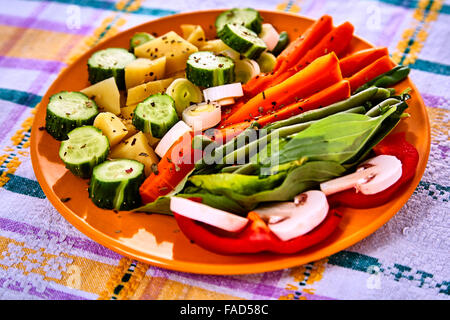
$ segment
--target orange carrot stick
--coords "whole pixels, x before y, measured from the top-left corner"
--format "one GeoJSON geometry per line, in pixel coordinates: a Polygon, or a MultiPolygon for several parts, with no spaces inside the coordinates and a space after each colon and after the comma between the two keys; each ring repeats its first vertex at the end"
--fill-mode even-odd
{"type": "Polygon", "coordinates": [[[325,15],[314,23],[299,37],[290,43],[279,55],[272,73],[265,74],[261,74],[251,79],[248,83],[243,86],[244,91],[246,95],[252,97],[257,94],[266,89],[272,81],[282,73],[290,68],[321,40],[324,36],[332,30],[332,17],[325,15]]]}
{"type": "Polygon", "coordinates": [[[309,50],[307,54],[300,59],[294,67],[293,65],[294,70],[298,71],[304,68],[315,60],[315,59],[331,52],[335,52],[336,55],[339,56],[344,53],[353,38],[353,34],[354,28],[352,24],[348,22],[345,22],[328,33],[313,49],[309,50]]]}
{"type": "Polygon", "coordinates": [[[388,56],[383,56],[358,72],[349,78],[348,78],[351,87],[351,91],[353,92],[362,85],[376,77],[392,69],[394,65],[388,56]]]}
{"type": "Polygon", "coordinates": [[[377,47],[358,51],[340,60],[340,64],[342,75],[345,79],[346,78],[350,77],[373,62],[382,57],[388,55],[388,49],[385,47],[377,47]]]}
{"type": "Polygon", "coordinates": [[[277,61],[273,71],[276,72],[278,71],[283,72],[288,69],[295,65],[297,61],[303,57],[306,53],[322,40],[332,29],[332,18],[328,15],[324,15],[318,20],[314,23],[298,38],[289,44],[280,54],[277,58],[277,61]]]}
{"type": "Polygon", "coordinates": [[[257,116],[264,115],[269,111],[276,110],[283,106],[287,105],[309,96],[342,80],[342,76],[340,71],[338,57],[333,52],[317,59],[305,68],[282,82],[262,92],[251,99],[230,115],[223,125],[228,125],[253,119],[257,116]]]}

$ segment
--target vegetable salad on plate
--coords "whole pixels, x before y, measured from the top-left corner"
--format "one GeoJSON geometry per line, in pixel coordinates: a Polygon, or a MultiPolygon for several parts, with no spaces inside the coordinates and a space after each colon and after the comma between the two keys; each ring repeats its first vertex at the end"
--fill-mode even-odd
{"type": "Polygon", "coordinates": [[[316,21],[297,38],[291,40],[288,33],[265,21],[257,10],[249,8],[234,8],[218,14],[215,25],[216,39],[207,39],[201,25],[184,24],[160,37],[143,30],[133,35],[127,48],[107,48],[93,53],[87,64],[89,86],[78,92],[62,91],[49,98],[46,114],[46,132],[61,142],[59,157],[72,174],[89,181],[88,196],[97,207],[112,210],[126,210],[173,215],[185,236],[207,250],[223,254],[255,253],[265,251],[280,253],[295,253],[325,240],[337,229],[342,218],[340,207],[369,208],[383,205],[414,176],[418,161],[417,149],[405,139],[405,133],[390,133],[408,114],[409,89],[399,93],[392,87],[408,76],[409,68],[393,64],[385,47],[375,47],[351,53],[350,48],[354,27],[349,21],[335,27],[330,16],[325,15],[316,21]]]}

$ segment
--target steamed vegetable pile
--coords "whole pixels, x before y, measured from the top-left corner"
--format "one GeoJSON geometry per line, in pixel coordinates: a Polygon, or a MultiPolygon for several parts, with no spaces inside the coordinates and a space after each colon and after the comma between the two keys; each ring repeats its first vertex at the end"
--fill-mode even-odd
{"type": "Polygon", "coordinates": [[[130,40],[129,48],[108,48],[95,52],[88,61],[89,86],[79,92],[60,92],[51,97],[47,107],[46,131],[61,142],[59,155],[69,171],[83,179],[89,179],[89,196],[99,208],[168,214],[174,216],[182,232],[196,244],[214,252],[229,254],[262,252],[294,253],[323,241],[335,231],[342,217],[339,206],[369,208],[384,204],[414,175],[418,161],[417,151],[401,133],[389,134],[407,114],[409,91],[397,92],[391,87],[407,77],[409,68],[392,64],[386,48],[374,48],[348,53],[354,30],[349,21],[334,27],[330,16],[324,16],[311,25],[300,37],[290,40],[288,33],[264,21],[257,10],[234,8],[220,14],[216,20],[216,38],[208,40],[201,25],[181,24],[181,34],[171,31],[158,37],[145,32],[136,33],[130,40]]]}

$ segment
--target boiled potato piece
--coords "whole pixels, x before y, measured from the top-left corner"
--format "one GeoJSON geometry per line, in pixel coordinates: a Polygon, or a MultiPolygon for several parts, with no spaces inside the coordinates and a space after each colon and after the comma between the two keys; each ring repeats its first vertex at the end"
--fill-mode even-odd
{"type": "Polygon", "coordinates": [[[188,37],[187,40],[189,42],[198,48],[204,46],[206,41],[204,31],[201,26],[198,25],[192,32],[188,37]]]}
{"type": "Polygon", "coordinates": [[[102,112],[103,111],[110,112],[116,115],[120,114],[120,94],[114,77],[111,77],[88,87],[80,91],[85,94],[90,98],[94,100],[102,112]]]}
{"type": "MultiPolygon", "coordinates": [[[[136,134],[139,130],[132,124],[132,120],[130,119],[121,119],[122,123],[123,123],[127,130],[127,135],[122,139],[126,139],[136,134]]],[[[149,144],[153,147],[151,143],[149,144]]]]}
{"type": "Polygon", "coordinates": [[[129,89],[128,92],[126,105],[129,106],[134,105],[144,100],[148,97],[153,94],[160,93],[164,93],[168,86],[173,82],[174,78],[167,78],[169,79],[164,79],[145,83],[129,89]]]}
{"type": "Polygon", "coordinates": [[[154,60],[143,58],[139,58],[128,64],[125,68],[125,83],[127,89],[151,81],[164,78],[166,61],[166,57],[162,57],[154,60]]]}
{"type": "Polygon", "coordinates": [[[180,26],[183,36],[183,38],[187,40],[191,33],[196,29],[197,25],[189,24],[181,24],[180,26]]]}
{"type": "Polygon", "coordinates": [[[217,54],[221,53],[223,51],[231,49],[230,47],[226,45],[223,41],[219,39],[217,39],[213,40],[205,41],[204,45],[198,49],[201,51],[211,51],[217,54]]]}
{"type": "Polygon", "coordinates": [[[171,31],[149,42],[143,44],[135,48],[134,52],[137,57],[148,58],[153,60],[165,56],[166,58],[166,73],[170,74],[180,70],[185,69],[187,60],[190,54],[198,51],[197,47],[186,40],[173,31],[171,31]]]}
{"type": "Polygon", "coordinates": [[[156,148],[157,145],[161,139],[153,137],[151,133],[151,132],[149,133],[144,133],[144,134],[146,137],[149,143],[152,148],[156,148]]]}
{"type": "Polygon", "coordinates": [[[120,116],[124,119],[132,119],[134,111],[137,105],[138,104],[134,104],[129,106],[123,107],[121,108],[121,112],[120,116]]]}
{"type": "Polygon", "coordinates": [[[100,129],[102,132],[108,139],[111,147],[115,146],[117,144],[127,135],[128,131],[125,126],[122,122],[120,118],[110,112],[100,112],[96,117],[93,124],[96,128],[100,129]]]}
{"type": "Polygon", "coordinates": [[[156,154],[155,154],[146,137],[142,132],[139,132],[134,135],[122,141],[111,150],[109,156],[113,159],[130,159],[138,161],[142,163],[145,167],[144,171],[146,176],[150,175],[152,172],[152,165],[157,164],[159,160],[156,154]]]}

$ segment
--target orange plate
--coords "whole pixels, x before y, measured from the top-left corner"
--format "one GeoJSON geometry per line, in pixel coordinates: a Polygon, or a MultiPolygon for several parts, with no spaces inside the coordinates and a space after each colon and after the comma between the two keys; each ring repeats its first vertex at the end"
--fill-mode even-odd
{"type": "MultiPolygon", "coordinates": [[[[179,271],[207,274],[239,274],[271,271],[303,264],[329,256],[354,244],[366,237],[382,226],[406,203],[418,184],[425,169],[430,149],[430,127],[427,113],[423,102],[413,83],[408,78],[396,87],[400,91],[409,86],[413,89],[408,111],[412,117],[401,122],[395,131],[407,131],[407,140],[414,144],[419,151],[420,159],[414,180],[406,186],[388,203],[380,207],[364,210],[344,209],[344,217],[339,228],[332,237],[314,247],[297,254],[287,255],[279,255],[267,253],[251,255],[223,256],[209,252],[191,243],[179,230],[173,217],[155,214],[133,213],[122,211],[117,214],[112,211],[97,208],[88,197],[88,181],[77,178],[66,169],[58,155],[59,142],[55,140],[45,131],[37,130],[45,124],[46,106],[51,95],[63,90],[78,91],[88,86],[87,60],[95,51],[110,47],[128,47],[129,40],[136,31],[156,32],[161,35],[171,30],[180,33],[179,25],[184,24],[201,24],[210,39],[215,37],[214,20],[222,10],[211,10],[191,13],[178,14],[151,21],[123,32],[101,43],[86,53],[61,73],[47,92],[37,110],[31,134],[31,154],[34,171],[45,194],[58,211],[72,224],[82,232],[99,243],[119,253],[152,265],[179,271]],[[72,200],[64,203],[59,199],[68,197],[72,200]]],[[[282,12],[261,11],[264,20],[274,25],[279,30],[286,30],[292,40],[300,35],[314,20],[282,12]]],[[[373,47],[369,43],[357,37],[353,38],[351,51],[373,47]]]]}

